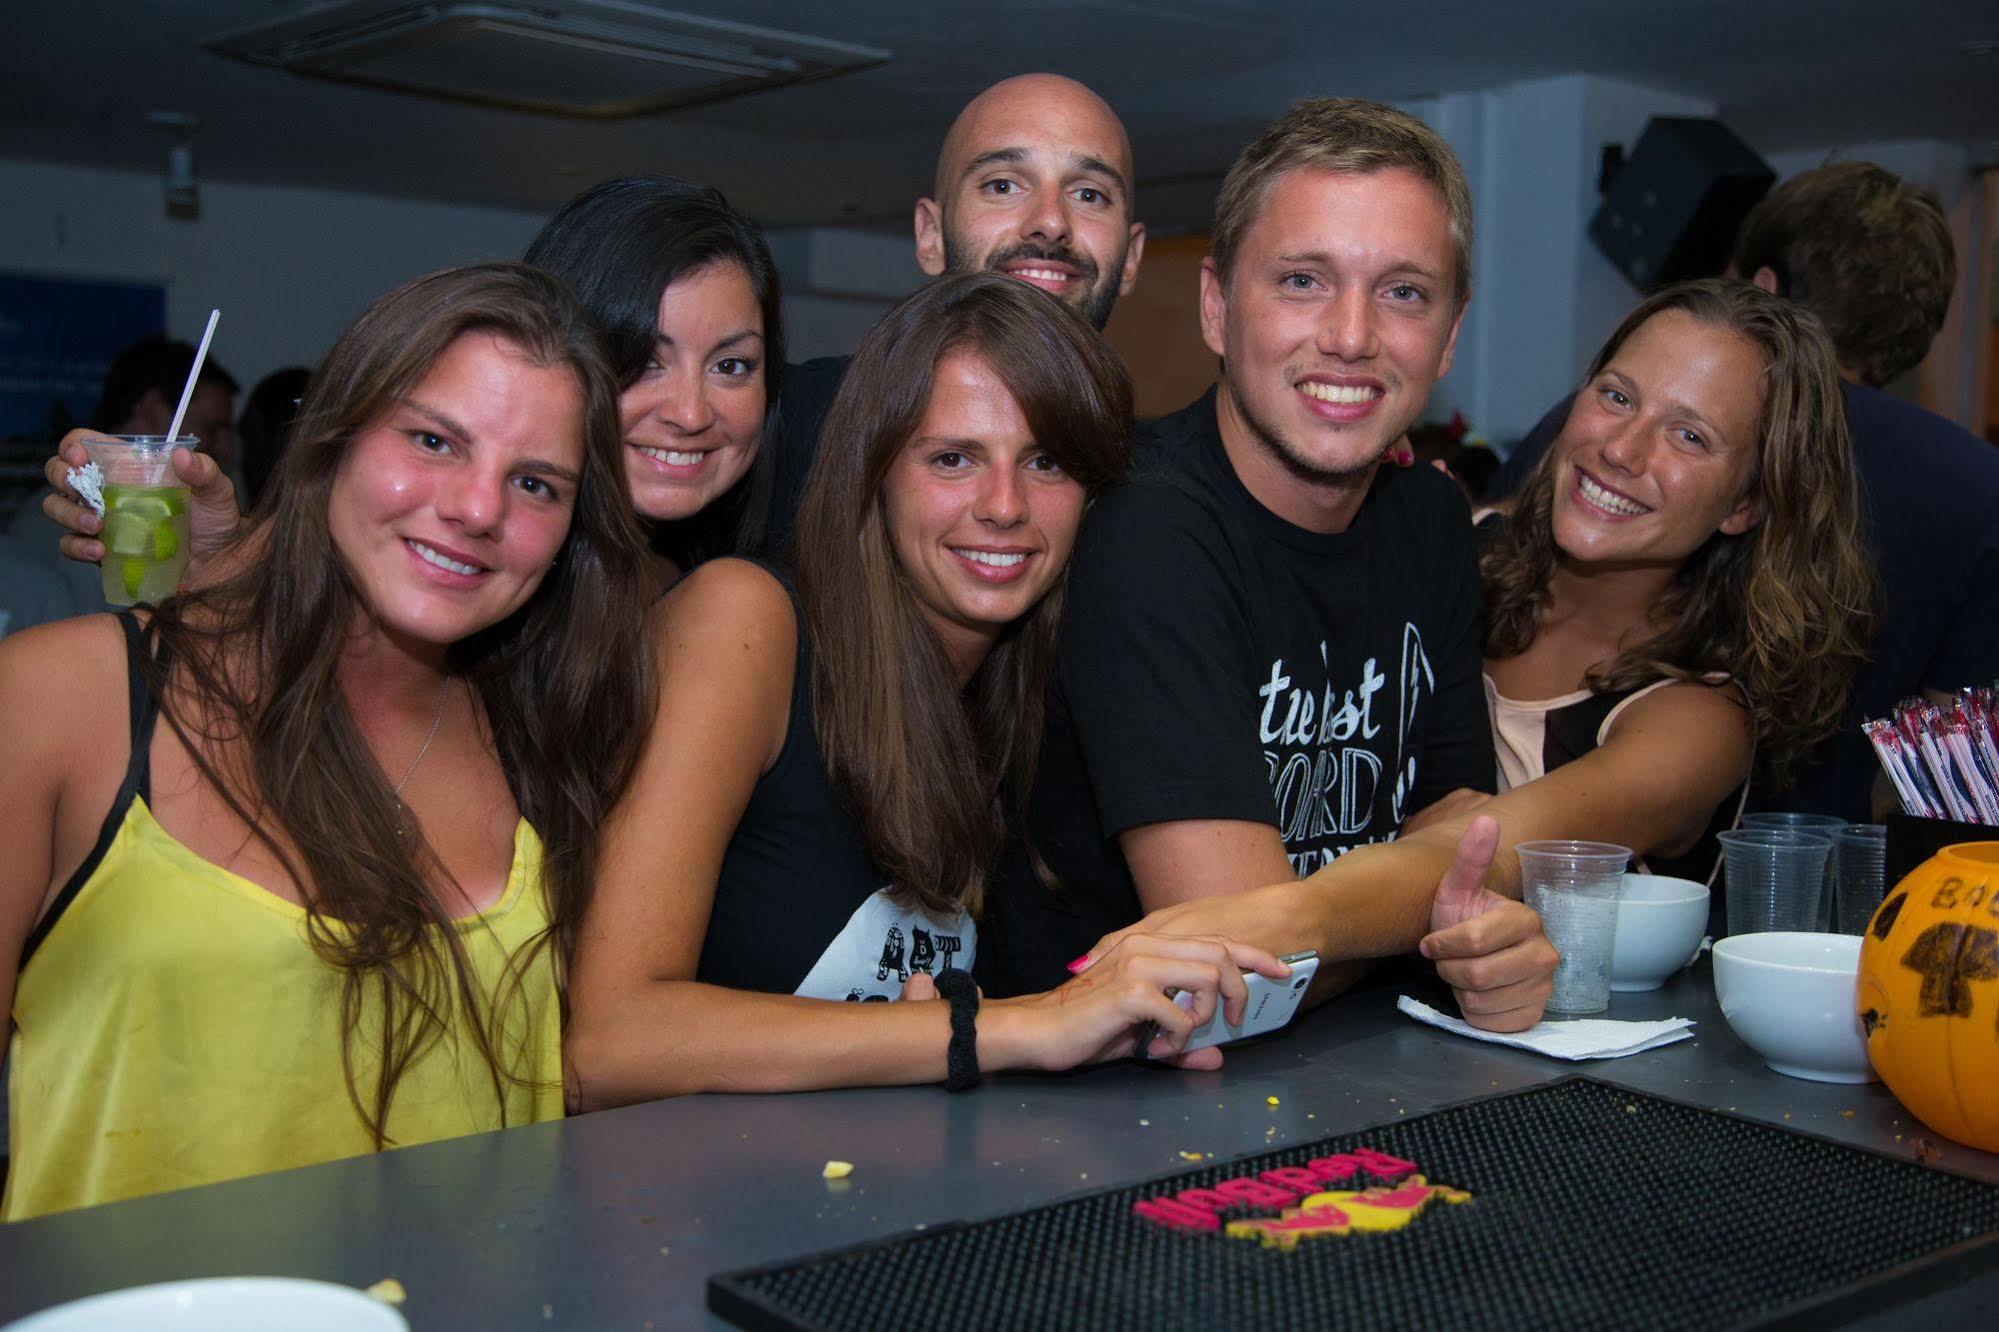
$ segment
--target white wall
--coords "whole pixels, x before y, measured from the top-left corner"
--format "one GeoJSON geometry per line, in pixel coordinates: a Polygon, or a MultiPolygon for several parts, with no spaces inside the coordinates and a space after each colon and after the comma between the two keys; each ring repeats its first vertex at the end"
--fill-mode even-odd
{"type": "Polygon", "coordinates": [[[898,298],[915,289],[925,279],[915,260],[913,236],[907,231],[856,230],[833,228],[802,228],[771,231],[768,238],[783,279],[787,353],[793,362],[851,352],[862,336],[898,298]]]}
{"type": "MultiPolygon", "coordinates": [[[[318,190],[203,183],[199,219],[179,222],[165,216],[163,184],[159,176],[0,160],[0,271],[40,276],[159,282],[167,286],[169,333],[193,341],[211,307],[224,311],[213,354],[247,387],[270,370],[289,364],[313,364],[368,300],[412,276],[457,263],[518,258],[546,215],[318,190]]],[[[798,360],[849,351],[888,306],[922,281],[908,234],[816,228],[772,232],[772,248],[784,278],[790,354],[798,360]]]]}
{"type": "Polygon", "coordinates": [[[1571,74],[1484,91],[1451,94],[1408,106],[1446,137],[1464,164],[1472,189],[1476,219],[1473,290],[1452,371],[1439,385],[1424,418],[1442,420],[1461,410],[1476,432],[1499,444],[1510,443],[1529,430],[1547,408],[1571,391],[1595,349],[1640,295],[1588,240],[1586,226],[1599,201],[1596,184],[1601,145],[1617,142],[1629,150],[1650,117],[1713,115],[1712,104],[1593,75],[1571,74]]]}
{"type": "Polygon", "coordinates": [[[545,219],[541,214],[445,205],[329,191],[203,183],[199,220],[177,221],[165,217],[163,181],[156,176],[0,160],[0,270],[41,276],[165,282],[170,334],[190,340],[198,338],[210,307],[223,310],[213,353],[247,388],[265,373],[286,364],[313,364],[368,300],[410,277],[458,263],[517,258],[545,219]]]}

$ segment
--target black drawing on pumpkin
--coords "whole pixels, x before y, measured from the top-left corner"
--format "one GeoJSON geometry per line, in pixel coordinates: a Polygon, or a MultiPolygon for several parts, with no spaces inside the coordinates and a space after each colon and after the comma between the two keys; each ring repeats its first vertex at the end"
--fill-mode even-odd
{"type": "Polygon", "coordinates": [[[1878,911],[1871,927],[1871,931],[1877,940],[1885,940],[1890,932],[1907,898],[1907,892],[1900,892],[1889,898],[1878,911]]]}
{"type": "Polygon", "coordinates": [[[1912,943],[1900,963],[1923,976],[1918,999],[1918,1015],[1924,1017],[1948,1016],[1969,1017],[1972,1012],[1971,982],[1999,979],[1999,931],[1953,923],[1935,923],[1925,929],[1912,943]]]}

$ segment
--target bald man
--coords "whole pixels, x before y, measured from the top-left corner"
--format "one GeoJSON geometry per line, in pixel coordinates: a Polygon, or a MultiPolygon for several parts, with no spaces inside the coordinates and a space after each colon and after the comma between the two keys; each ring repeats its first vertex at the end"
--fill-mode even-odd
{"type": "Polygon", "coordinates": [[[997,83],[970,102],[947,134],[938,162],[934,196],[917,200],[914,221],[918,263],[930,275],[986,269],[1008,274],[1052,293],[1102,330],[1118,297],[1130,290],[1138,275],[1145,229],[1132,219],[1132,172],[1130,143],[1121,122],[1101,98],[1076,81],[1054,75],[1028,74],[997,83]]]}
{"type": "MultiPolygon", "coordinates": [[[[1098,95],[1074,80],[1051,74],[1026,74],[998,82],[975,97],[952,123],[939,153],[933,195],[915,202],[914,229],[918,265],[928,275],[984,270],[998,271],[1049,292],[1102,330],[1118,299],[1137,281],[1145,229],[1133,219],[1133,174],[1130,142],[1121,121],[1098,95]]],[[[849,360],[845,356],[822,358],[787,368],[784,383],[771,539],[775,547],[789,531],[816,448],[819,430],[849,360]]]]}

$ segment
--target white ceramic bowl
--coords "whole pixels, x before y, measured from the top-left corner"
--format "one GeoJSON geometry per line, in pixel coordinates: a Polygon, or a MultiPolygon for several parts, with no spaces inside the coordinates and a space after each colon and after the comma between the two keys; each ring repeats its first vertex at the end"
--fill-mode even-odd
{"type": "Polygon", "coordinates": [[[372,1332],[408,1332],[408,1324],[398,1311],[352,1288],[324,1282],[288,1278],[240,1277],[188,1280],[122,1290],[81,1299],[40,1312],[8,1326],[5,1332],[159,1332],[182,1328],[189,1332],[372,1332]]]}
{"type": "Polygon", "coordinates": [[[1717,999],[1728,1025],[1777,1072],[1820,1082],[1862,1083],[1874,1080],[1855,1000],[1860,937],[1798,931],[1731,935],[1714,944],[1713,961],[1717,999]]]}
{"type": "Polygon", "coordinates": [[[1610,990],[1617,992],[1645,991],[1659,988],[1665,980],[1691,962],[1705,932],[1711,895],[1705,885],[1686,879],[1627,872],[1623,879],[1610,963],[1610,990]]]}

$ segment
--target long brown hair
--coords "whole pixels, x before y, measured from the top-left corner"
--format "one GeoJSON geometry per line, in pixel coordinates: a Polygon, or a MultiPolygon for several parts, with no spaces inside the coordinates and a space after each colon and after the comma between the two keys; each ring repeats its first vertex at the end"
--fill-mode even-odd
{"type": "Polygon", "coordinates": [[[795,551],[803,615],[812,650],[812,693],[818,736],[834,785],[860,822],[871,855],[899,900],[941,914],[980,909],[986,878],[1006,835],[999,799],[1008,788],[1024,804],[1036,760],[1067,571],[1031,611],[1007,629],[962,691],[893,551],[880,499],[885,475],[924,417],[939,359],[958,350],[974,351],[1010,389],[1038,445],[1092,497],[1127,471],[1132,413],[1130,380],[1117,354],[1076,313],[1014,278],[980,273],[939,278],[893,308],[861,342],[827,417],[797,525],[795,551]]]}
{"type": "Polygon", "coordinates": [[[164,714],[200,771],[302,890],[310,946],[342,974],[342,1058],[352,1104],[379,1146],[388,1145],[387,1118],[398,1080],[414,1060],[444,1036],[453,1010],[464,1014],[504,1113],[503,1082],[514,1081],[528,1024],[508,1020],[524,1000],[526,970],[541,948],[555,948],[558,973],[571,948],[599,858],[598,830],[633,765],[652,701],[647,644],[634,608],[645,603],[648,554],[626,491],[614,383],[593,329],[557,280],[525,266],[497,264],[434,272],[377,299],[340,338],[317,370],[258,522],[230,578],[159,606],[149,625],[171,663],[171,680],[155,682],[164,714]],[[365,610],[329,534],[329,495],[349,442],[409,391],[460,336],[489,332],[538,365],[566,368],[582,388],[584,459],[569,531],[554,565],[527,603],[506,620],[450,647],[447,668],[475,689],[516,804],[541,838],[550,929],[517,952],[495,994],[480,994],[458,933],[430,885],[447,872],[424,838],[406,834],[394,792],[351,715],[335,675],[344,642],[365,610]],[[361,1016],[371,995],[382,1007],[381,1031],[363,1034],[361,1016]],[[209,752],[234,744],[244,761],[217,763],[209,752]],[[365,1089],[356,1069],[376,1069],[365,1089]]]}
{"type": "MultiPolygon", "coordinates": [[[[1714,534],[1685,561],[1653,618],[1659,629],[1588,673],[1587,684],[1597,692],[1631,689],[1661,678],[1690,681],[1725,672],[1744,696],[1756,724],[1758,777],[1780,787],[1801,755],[1839,724],[1852,676],[1864,659],[1877,599],[1877,575],[1859,532],[1859,500],[1835,354],[1821,323],[1807,310],[1744,282],[1705,280],[1666,287],[1637,306],[1605,343],[1584,380],[1592,383],[1636,330],[1660,312],[1678,309],[1701,323],[1743,337],[1761,349],[1765,363],[1757,455],[1748,488],[1759,500],[1763,520],[1741,535],[1714,534]]],[[[1525,482],[1513,517],[1481,559],[1487,618],[1484,655],[1502,659],[1526,651],[1538,632],[1558,559],[1551,518],[1559,449],[1550,449],[1525,482]]]]}

